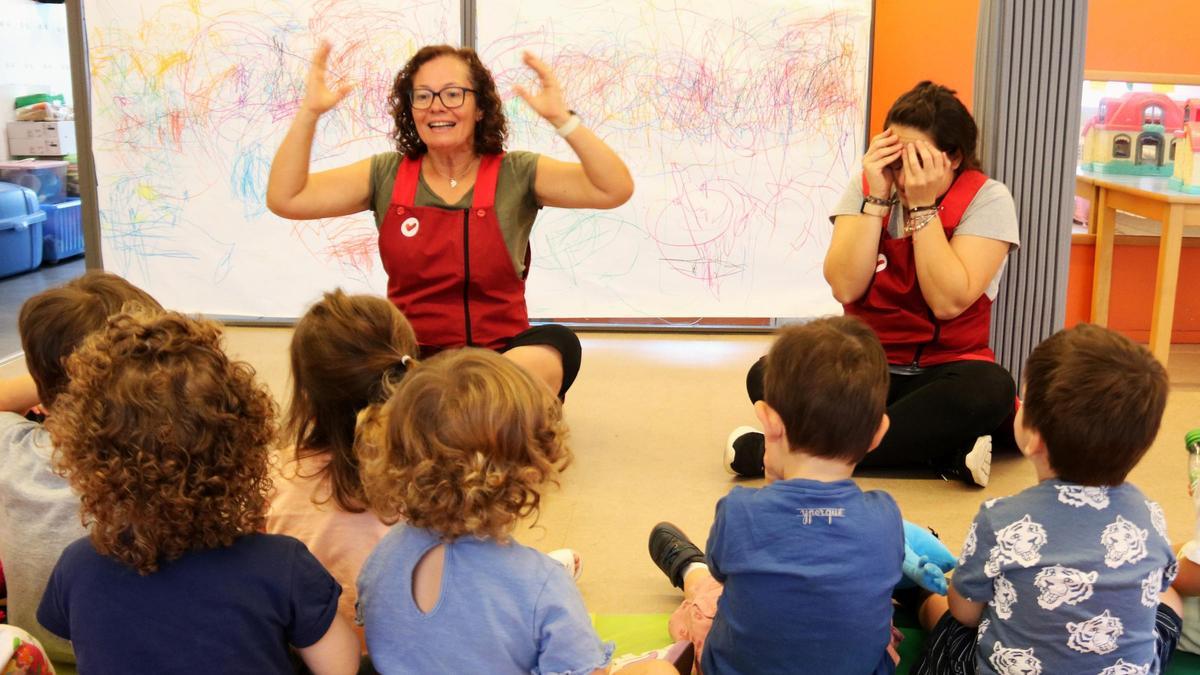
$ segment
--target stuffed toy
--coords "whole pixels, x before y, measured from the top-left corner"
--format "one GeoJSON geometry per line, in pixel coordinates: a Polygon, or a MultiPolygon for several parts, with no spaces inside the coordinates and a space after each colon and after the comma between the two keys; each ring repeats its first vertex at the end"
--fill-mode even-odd
{"type": "Polygon", "coordinates": [[[946,595],[948,591],[947,573],[956,567],[956,559],[932,531],[904,520],[905,555],[902,565],[903,576],[897,588],[908,588],[918,586],[934,593],[946,595]]]}

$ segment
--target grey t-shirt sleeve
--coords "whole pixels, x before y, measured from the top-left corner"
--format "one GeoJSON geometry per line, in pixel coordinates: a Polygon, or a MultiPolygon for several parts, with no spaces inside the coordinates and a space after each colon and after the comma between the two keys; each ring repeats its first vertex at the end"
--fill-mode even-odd
{"type": "Polygon", "coordinates": [[[969,235],[999,240],[1011,244],[1013,248],[1019,246],[1019,230],[1014,201],[1007,187],[999,181],[988,179],[965,210],[961,221],[955,231],[955,235],[969,235]]]}
{"type": "MultiPolygon", "coordinates": [[[[955,236],[975,236],[1002,241],[1010,244],[1010,251],[1019,247],[1019,229],[1014,201],[1007,187],[999,181],[988,179],[968,206],[955,232],[955,236]]],[[[1001,264],[985,291],[987,298],[994,300],[998,293],[1000,281],[1006,268],[1007,257],[1001,264]]]]}
{"type": "Polygon", "coordinates": [[[830,216],[831,223],[836,217],[844,215],[858,215],[861,213],[862,203],[864,196],[861,187],[861,176],[857,174],[852,177],[830,216]]]}

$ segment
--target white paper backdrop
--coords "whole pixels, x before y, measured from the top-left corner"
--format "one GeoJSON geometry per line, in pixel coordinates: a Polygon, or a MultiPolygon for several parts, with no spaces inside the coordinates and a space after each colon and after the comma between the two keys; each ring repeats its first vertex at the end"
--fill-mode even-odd
{"type": "MultiPolygon", "coordinates": [[[[518,59],[523,48],[543,55],[557,71],[573,108],[628,161],[638,186],[632,202],[612,212],[543,210],[535,227],[528,306],[534,317],[809,316],[838,311],[819,272],[831,229],[826,216],[858,164],[864,130],[869,58],[870,0],[607,1],[583,0],[483,0],[478,3],[479,49],[508,99],[512,149],[530,149],[570,160],[570,149],[510,93],[512,85],[533,79],[518,59]]],[[[325,289],[383,292],[385,287],[371,214],[307,222],[285,221],[267,212],[263,198],[271,159],[301,99],[308,58],[318,38],[335,44],[331,70],[358,84],[356,92],[322,120],[314,145],[314,170],[350,163],[390,147],[386,97],[396,71],[421,44],[459,41],[458,0],[273,0],[245,3],[238,0],[85,0],[104,265],[154,293],[166,306],[220,315],[294,317],[325,289]]]]}
{"type": "MultiPolygon", "coordinates": [[[[559,317],[728,316],[789,317],[841,312],[820,273],[831,229],[827,216],[860,161],[869,75],[870,0],[691,0],[687,2],[567,0],[488,0],[479,2],[478,48],[504,91],[531,78],[518,59],[525,48],[551,62],[572,106],[625,160],[634,174],[636,193],[628,205],[611,212],[544,210],[535,227],[528,299],[531,315],[559,317]]],[[[570,160],[571,150],[517,98],[508,103],[514,148],[537,150],[570,160]]]]}

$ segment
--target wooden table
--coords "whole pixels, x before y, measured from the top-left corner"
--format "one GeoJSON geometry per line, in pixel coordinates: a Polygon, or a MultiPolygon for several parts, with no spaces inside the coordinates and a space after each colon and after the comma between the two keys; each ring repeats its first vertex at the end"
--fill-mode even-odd
{"type": "Polygon", "coordinates": [[[1156,178],[1100,174],[1078,170],[1075,194],[1093,200],[1088,229],[1096,234],[1091,321],[1099,325],[1107,325],[1110,300],[1116,212],[1120,210],[1162,222],[1151,324],[1150,350],[1165,366],[1170,346],[1180,258],[1184,227],[1200,225],[1200,196],[1169,189],[1167,178],[1156,178]]]}

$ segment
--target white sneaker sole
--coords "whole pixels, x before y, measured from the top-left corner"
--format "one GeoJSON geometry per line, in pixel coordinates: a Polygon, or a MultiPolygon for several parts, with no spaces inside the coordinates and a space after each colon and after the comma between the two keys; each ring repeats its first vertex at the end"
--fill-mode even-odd
{"type": "Polygon", "coordinates": [[[735,458],[736,454],[734,446],[734,442],[743,435],[749,433],[762,433],[757,429],[750,426],[741,426],[732,430],[728,438],[725,448],[723,466],[726,472],[731,475],[737,475],[731,465],[735,458]]]}
{"type": "Polygon", "coordinates": [[[972,449],[964,458],[965,464],[972,477],[973,481],[980,487],[985,487],[989,484],[992,455],[992,437],[989,435],[978,437],[972,449]]]}

